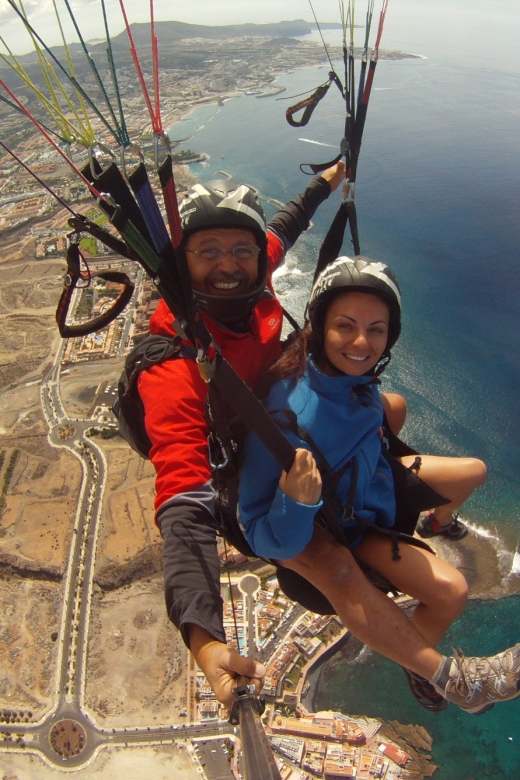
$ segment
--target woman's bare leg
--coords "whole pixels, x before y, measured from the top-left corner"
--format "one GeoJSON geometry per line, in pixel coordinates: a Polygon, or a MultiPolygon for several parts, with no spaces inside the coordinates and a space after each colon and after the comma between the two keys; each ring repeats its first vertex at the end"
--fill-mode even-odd
{"type": "MultiPolygon", "coordinates": [[[[450,501],[450,503],[434,510],[435,517],[441,527],[451,524],[453,511],[462,505],[475,489],[485,481],[487,473],[486,465],[480,460],[473,458],[456,458],[427,455],[422,455],[418,474],[425,482],[450,501]]],[[[401,462],[408,467],[414,463],[414,456],[405,456],[400,458],[401,462]]]]}
{"type": "Polygon", "coordinates": [[[431,679],[439,667],[442,657],[420,631],[393,601],[369,583],[349,550],[341,545],[326,532],[316,527],[312,540],[301,554],[292,559],[281,561],[282,565],[302,575],[326,596],[343,622],[356,637],[376,651],[427,679],[431,679]]]}
{"type": "Polygon", "coordinates": [[[393,561],[391,540],[376,533],[368,534],[356,550],[356,555],[367,564],[382,574],[394,584],[398,590],[417,599],[419,603],[414,612],[412,622],[431,646],[436,646],[454,620],[462,613],[466,605],[468,589],[464,576],[450,564],[425,550],[406,543],[399,542],[400,561],[393,561]]]}

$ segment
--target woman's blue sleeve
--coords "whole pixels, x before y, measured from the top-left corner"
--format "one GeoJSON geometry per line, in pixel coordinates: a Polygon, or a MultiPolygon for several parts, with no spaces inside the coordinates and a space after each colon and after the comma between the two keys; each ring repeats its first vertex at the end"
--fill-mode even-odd
{"type": "MultiPolygon", "coordinates": [[[[282,470],[278,463],[253,433],[246,437],[244,465],[240,477],[240,516],[248,542],[257,555],[274,559],[290,559],[299,554],[312,538],[314,516],[322,505],[321,501],[315,505],[302,504],[290,498],[282,492],[278,485],[282,470]]],[[[303,446],[300,442],[293,442],[297,446],[303,446]]]]}

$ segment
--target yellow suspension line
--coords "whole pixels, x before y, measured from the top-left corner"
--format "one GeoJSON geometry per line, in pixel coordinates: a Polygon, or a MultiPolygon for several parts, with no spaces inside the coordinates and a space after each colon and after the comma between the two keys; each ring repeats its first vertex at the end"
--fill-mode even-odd
{"type": "MultiPolygon", "coordinates": [[[[77,93],[79,103],[84,117],[85,137],[89,141],[88,146],[96,144],[96,139],[87,111],[85,103],[81,94],[77,93]]],[[[57,9],[56,0],[53,0],[54,9],[64,47],[70,74],[75,79],[76,75],[70,51],[64,35],[60,17],[57,9]]]]}

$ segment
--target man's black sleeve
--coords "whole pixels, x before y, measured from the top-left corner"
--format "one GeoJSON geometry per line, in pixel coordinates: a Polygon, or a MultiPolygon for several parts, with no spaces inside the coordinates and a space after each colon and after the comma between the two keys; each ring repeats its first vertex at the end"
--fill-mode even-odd
{"type": "Polygon", "coordinates": [[[329,196],[331,192],[330,184],[321,176],[315,176],[305,190],[279,210],[268,223],[267,228],[272,232],[283,242],[285,251],[289,250],[304,231],[308,228],[310,221],[316,210],[329,196]]]}
{"type": "Polygon", "coordinates": [[[223,604],[220,592],[220,567],[217,553],[216,520],[206,508],[187,503],[188,504],[170,504],[160,511],[157,518],[164,542],[163,563],[166,605],[169,619],[180,631],[185,644],[189,647],[188,624],[195,624],[203,628],[219,641],[226,642],[223,624],[223,604]]]}

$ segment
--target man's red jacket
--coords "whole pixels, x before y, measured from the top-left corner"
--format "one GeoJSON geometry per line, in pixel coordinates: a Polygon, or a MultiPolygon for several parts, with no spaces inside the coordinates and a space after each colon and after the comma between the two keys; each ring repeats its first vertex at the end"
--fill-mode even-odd
{"type": "MultiPolygon", "coordinates": [[[[138,389],[145,408],[145,424],[152,446],[150,457],[157,472],[155,506],[157,511],[172,497],[199,489],[210,481],[212,475],[208,458],[208,443],[209,428],[205,419],[205,407],[207,396],[207,386],[201,378],[194,360],[178,358],[154,366],[140,374],[138,389]]],[[[250,333],[236,333],[208,317],[204,318],[212,337],[226,359],[247,385],[253,387],[280,353],[280,338],[283,314],[281,305],[274,296],[258,301],[250,317],[250,333]]],[[[150,333],[174,335],[172,313],[162,300],[150,321],[150,333]]],[[[268,283],[271,288],[271,275],[283,257],[284,249],[280,239],[268,231],[268,283]]]]}

